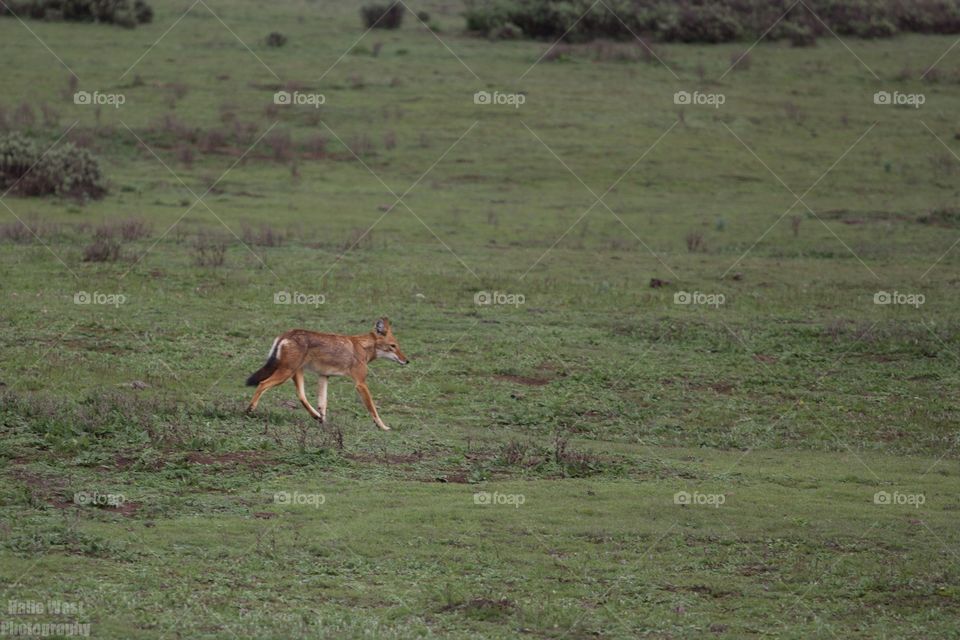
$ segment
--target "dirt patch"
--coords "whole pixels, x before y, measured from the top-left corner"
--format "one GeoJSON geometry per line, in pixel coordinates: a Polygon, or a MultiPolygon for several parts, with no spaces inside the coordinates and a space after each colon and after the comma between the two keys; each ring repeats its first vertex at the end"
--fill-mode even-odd
{"type": "Polygon", "coordinates": [[[467,472],[461,470],[457,470],[430,478],[422,479],[423,482],[453,483],[458,484],[469,484],[469,481],[467,472]]]}
{"type": "Polygon", "coordinates": [[[131,467],[135,463],[135,458],[122,455],[117,455],[114,459],[114,468],[118,470],[125,470],[131,467]]]}
{"type": "MultiPolygon", "coordinates": [[[[734,389],[734,385],[727,382],[716,382],[712,383],[698,382],[685,382],[684,386],[690,390],[700,392],[709,390],[722,395],[731,395],[734,389]]],[[[673,384],[673,380],[664,380],[663,384],[668,385],[673,384]]]]}
{"type": "Polygon", "coordinates": [[[240,451],[218,454],[208,454],[200,452],[193,452],[189,454],[186,459],[188,463],[203,465],[216,465],[237,466],[241,465],[253,468],[265,466],[269,463],[269,459],[262,452],[256,451],[240,451]]]}
{"type": "Polygon", "coordinates": [[[441,612],[457,611],[470,612],[475,612],[509,615],[516,609],[516,604],[506,598],[495,600],[484,598],[475,598],[468,601],[456,604],[448,604],[440,609],[441,612]]]}
{"type": "Polygon", "coordinates": [[[53,504],[55,500],[60,500],[66,485],[64,481],[58,478],[45,476],[21,469],[11,469],[8,474],[18,481],[26,485],[30,490],[33,495],[53,504]]]}
{"type": "Polygon", "coordinates": [[[109,353],[115,355],[127,353],[125,350],[116,345],[93,339],[71,338],[67,338],[61,341],[61,344],[76,351],[94,351],[98,353],[109,353]]]}
{"type": "Polygon", "coordinates": [[[410,464],[422,461],[425,457],[423,452],[415,452],[411,454],[375,454],[361,453],[351,454],[353,453],[344,454],[344,457],[356,462],[386,464],[410,464]]]}
{"type": "MultiPolygon", "coordinates": [[[[18,481],[24,483],[29,489],[34,498],[41,500],[59,509],[64,509],[81,506],[74,501],[72,493],[67,489],[66,482],[59,478],[45,476],[21,469],[11,469],[9,475],[18,481]]],[[[130,501],[125,501],[114,506],[102,505],[88,505],[82,508],[98,508],[105,512],[118,513],[125,516],[132,516],[142,507],[141,503],[130,501]]]]}
{"type": "Polygon", "coordinates": [[[510,382],[527,386],[543,386],[552,381],[550,379],[508,374],[499,374],[494,376],[495,379],[510,382]]]}
{"type": "Polygon", "coordinates": [[[774,570],[772,566],[760,564],[750,564],[752,565],[747,565],[741,568],[738,573],[744,576],[755,576],[764,573],[770,572],[774,570]]]}
{"type": "Polygon", "coordinates": [[[666,585],[661,589],[671,592],[683,592],[694,593],[715,598],[720,598],[738,596],[742,596],[741,592],[730,590],[725,590],[715,589],[707,585],[666,585]]]}
{"type": "Polygon", "coordinates": [[[136,514],[143,505],[140,503],[129,501],[125,501],[124,503],[115,507],[103,507],[102,510],[107,512],[116,513],[129,517],[136,514]]]}

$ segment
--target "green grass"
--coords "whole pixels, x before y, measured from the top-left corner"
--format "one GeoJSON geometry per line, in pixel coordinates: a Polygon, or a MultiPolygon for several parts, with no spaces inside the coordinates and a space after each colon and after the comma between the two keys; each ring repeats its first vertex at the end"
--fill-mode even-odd
{"type": "Polygon", "coordinates": [[[824,637],[958,637],[957,400],[960,318],[955,300],[957,255],[956,53],[938,62],[942,81],[920,81],[920,74],[954,43],[948,36],[845,42],[824,38],[811,50],[764,43],[751,50],[751,68],[723,74],[747,45],[657,47],[666,64],[596,60],[588,47],[536,64],[548,43],[489,41],[463,34],[459,4],[426,3],[441,40],[410,18],[398,32],[370,32],[338,62],[362,34],[356,6],[209,4],[237,37],[200,3],[161,38],[189,5],[155,1],[156,21],[136,29],[37,22],[6,21],[5,112],[46,103],[57,121],[19,127],[48,146],[67,129],[97,154],[111,183],[111,195],[92,203],[6,196],[0,209],[0,319],[0,577],[4,600],[81,602],[82,616],[6,615],[0,622],[89,621],[94,637],[824,637]],[[380,315],[389,315],[410,367],[374,362],[369,386],[391,433],[377,431],[346,380],[331,382],[329,425],[310,422],[289,385],[267,392],[255,417],[242,415],[251,391],[241,385],[279,333],[294,326],[352,334],[368,331],[380,315]],[[95,227],[131,218],[149,222],[148,236],[123,243],[123,258],[111,264],[81,261],[95,227]],[[126,95],[120,109],[73,105],[64,67],[37,38],[78,75],[80,89],[126,95]],[[274,90],[285,87],[324,93],[323,108],[271,107],[274,90]],[[473,104],[477,90],[526,93],[520,109],[473,104]],[[927,96],[920,110],[874,105],[880,89],[927,96]],[[200,236],[225,239],[223,266],[196,265],[200,236]],[[678,90],[725,94],[720,109],[674,105],[678,90]],[[878,290],[925,296],[920,307],[873,304],[878,290]],[[74,504],[76,493],[124,495],[120,509],[74,504]],[[319,306],[273,304],[279,291],[324,294],[319,306]],[[674,304],[682,291],[725,296],[719,307],[674,304]],[[77,292],[125,295],[119,306],[74,304],[77,292]],[[477,306],[479,291],[523,295],[523,304],[477,306]],[[523,496],[520,506],[475,504],[476,491],[523,496]],[[276,503],[279,492],[324,496],[318,507],[276,503]],[[285,237],[276,247],[247,242],[264,224],[285,237]],[[674,504],[680,490],[724,501],[720,506],[674,504]],[[291,155],[278,160],[268,145],[279,132],[292,139],[291,155]],[[37,226],[39,240],[13,241],[19,218],[37,226]],[[228,143],[211,153],[201,140],[218,128],[228,143]],[[875,504],[880,490],[924,504],[875,504]],[[271,30],[289,36],[283,49],[262,44],[271,30]],[[326,139],[323,155],[306,150],[317,135],[326,139]],[[702,249],[688,251],[690,234],[702,235],[702,249]]]}

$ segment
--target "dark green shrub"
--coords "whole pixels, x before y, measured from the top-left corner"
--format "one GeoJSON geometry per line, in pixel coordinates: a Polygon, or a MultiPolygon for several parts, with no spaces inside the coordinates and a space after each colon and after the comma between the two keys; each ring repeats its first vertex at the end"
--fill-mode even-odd
{"type": "Polygon", "coordinates": [[[947,34],[952,34],[960,32],[960,6],[953,0],[894,0],[892,11],[893,17],[899,29],[904,32],[947,34]]]}
{"type": "Polygon", "coordinates": [[[812,46],[816,44],[817,34],[812,25],[805,24],[793,21],[780,23],[775,30],[771,31],[771,39],[782,40],[788,40],[793,46],[798,47],[812,46]]]}
{"type": "Polygon", "coordinates": [[[476,0],[466,0],[466,8],[465,17],[468,30],[478,32],[485,35],[509,22],[511,18],[511,11],[506,3],[489,1],[483,2],[476,0]]]}
{"type": "Polygon", "coordinates": [[[405,11],[404,5],[399,2],[395,2],[390,4],[369,4],[361,7],[361,15],[365,25],[368,29],[372,28],[395,29],[400,28],[405,11]]]}
{"type": "Polygon", "coordinates": [[[84,248],[82,260],[85,262],[116,262],[122,257],[121,246],[119,242],[115,239],[101,236],[97,236],[91,243],[84,248]]]}
{"type": "Polygon", "coordinates": [[[762,36],[769,40],[788,40],[796,46],[812,45],[817,38],[831,33],[867,38],[889,37],[901,32],[942,33],[951,34],[960,33],[960,0],[806,0],[802,4],[791,0],[606,0],[603,4],[589,0],[465,0],[467,29],[491,37],[517,34],[518,29],[526,37],[551,41],[561,38],[568,42],[580,42],[597,39],[625,40],[640,37],[670,41],[715,43],[736,40],[753,40],[762,36]]]}
{"type": "Polygon", "coordinates": [[[271,32],[266,39],[266,45],[270,47],[274,47],[276,48],[284,46],[287,42],[287,37],[281,33],[277,32],[271,32]]]}
{"type": "Polygon", "coordinates": [[[134,12],[137,24],[147,24],[152,22],[153,18],[153,8],[143,0],[135,0],[134,5],[134,12]]]}
{"type": "Polygon", "coordinates": [[[55,21],[100,22],[132,28],[139,24],[150,23],[153,18],[153,10],[146,0],[74,0],[5,0],[0,6],[0,16],[14,14],[22,18],[25,17],[55,21]]]}
{"type": "Polygon", "coordinates": [[[712,43],[728,42],[739,39],[745,31],[732,9],[718,5],[688,6],[677,10],[662,24],[662,37],[669,41],[712,43]]]}
{"type": "Polygon", "coordinates": [[[0,190],[5,191],[11,188],[19,195],[30,196],[56,195],[64,197],[97,199],[106,194],[107,188],[97,160],[85,149],[78,148],[71,143],[66,143],[43,154],[40,148],[32,141],[17,132],[0,138],[0,190]]]}

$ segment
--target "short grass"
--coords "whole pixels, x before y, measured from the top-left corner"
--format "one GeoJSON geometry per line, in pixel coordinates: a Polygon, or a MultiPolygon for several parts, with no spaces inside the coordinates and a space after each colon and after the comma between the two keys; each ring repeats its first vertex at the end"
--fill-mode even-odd
{"type": "Polygon", "coordinates": [[[491,42],[465,34],[458,3],[426,2],[436,34],[410,16],[400,31],[363,33],[356,6],[312,3],[268,4],[243,1],[226,4],[157,2],[155,23],[130,31],[104,26],[2,21],[7,63],[2,106],[10,124],[51,145],[65,132],[100,156],[113,190],[99,203],[3,197],[2,253],[0,565],[5,600],[80,602],[82,616],[4,615],[4,622],[88,621],[95,637],[797,637],[956,637],[958,608],[957,462],[958,264],[957,53],[949,54],[922,80],[953,39],[913,36],[881,41],[823,39],[811,50],[760,42],[745,69],[727,70],[748,45],[656,47],[662,61],[619,61],[609,48],[582,46],[540,60],[549,43],[491,42]],[[376,431],[347,381],[332,382],[329,425],[313,425],[288,386],[267,393],[255,417],[242,415],[250,390],[241,386],[279,332],[297,326],[346,333],[367,332],[380,315],[389,315],[411,367],[374,363],[370,386],[391,433],[376,431]],[[144,220],[147,234],[123,241],[118,262],[84,262],[96,228],[144,220]],[[73,89],[124,94],[120,109],[72,104],[73,89]],[[276,90],[323,93],[322,108],[272,105],[276,90]],[[877,90],[924,94],[920,110],[874,104],[877,90]],[[723,94],[721,108],[675,105],[676,91],[723,94]],[[524,94],[521,107],[474,104],[480,90],[524,94]],[[874,304],[878,291],[924,297],[920,306],[874,304]],[[322,305],[274,304],[279,291],[322,297],[322,305]],[[119,506],[76,505],[77,494],[125,497],[119,506]],[[674,303],[684,293],[724,297],[717,306],[674,303]],[[84,293],[99,301],[122,294],[122,304],[76,304],[84,293]],[[282,49],[264,46],[270,30],[289,36],[282,49]],[[476,305],[478,291],[514,304],[476,305]]]}

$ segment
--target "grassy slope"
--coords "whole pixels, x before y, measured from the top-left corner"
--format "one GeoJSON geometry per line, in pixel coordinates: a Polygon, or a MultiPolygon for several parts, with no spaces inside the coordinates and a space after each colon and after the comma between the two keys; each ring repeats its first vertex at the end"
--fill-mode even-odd
{"type": "Polygon", "coordinates": [[[132,623],[146,636],[286,635],[306,630],[328,635],[513,635],[634,637],[766,634],[799,637],[956,635],[956,369],[958,345],[954,253],[924,273],[955,241],[956,229],[917,223],[930,209],[954,205],[957,164],[924,126],[952,144],[959,98],[955,84],[897,80],[902,68],[923,69],[951,45],[949,37],[849,43],[880,81],[834,40],[807,51],[760,44],[750,68],[707,83],[725,72],[736,46],[662,48],[671,72],[658,64],[571,61],[535,63],[545,44],[488,42],[461,36],[456,6],[429,5],[447,43],[480,80],[413,20],[397,33],[373,33],[320,80],[320,75],[361,35],[354,7],[275,6],[262,18],[248,2],[213,8],[278,76],[280,82],[199,4],[123,80],[118,78],[187,7],[159,2],[156,23],[134,31],[95,26],[29,24],[81,78],[81,89],[125,92],[127,105],[95,115],[61,98],[67,74],[25,28],[5,20],[12,55],[5,106],[46,101],[60,111],[60,128],[36,132],[53,140],[72,122],[93,138],[115,188],[105,201],[82,207],[50,200],[5,199],[18,216],[62,223],[41,245],[3,243],[3,456],[3,578],[9,599],[54,598],[87,602],[96,635],[123,637],[132,623]],[[248,393],[239,382],[260,363],[271,337],[293,325],[359,333],[387,312],[414,367],[374,364],[373,393],[393,434],[375,433],[346,381],[331,386],[332,423],[345,434],[343,453],[308,423],[288,387],[266,395],[258,419],[240,417],[248,393]],[[189,88],[172,111],[182,122],[207,130],[221,125],[221,111],[300,140],[324,134],[331,158],[298,161],[299,179],[259,145],[205,201],[235,234],[265,222],[291,235],[283,247],[230,246],[222,269],[194,267],[190,242],[199,230],[229,232],[200,204],[154,246],[194,198],[125,128],[130,126],[200,195],[245,149],[178,162],[170,133],[155,124],[171,111],[169,82],[189,88]],[[124,248],[143,261],[101,265],[79,261],[91,233],[75,225],[133,216],[151,220],[153,234],[124,248]],[[672,93],[697,88],[727,95],[723,109],[686,108],[681,122],[605,198],[625,225],[600,204],[546,252],[595,200],[531,130],[599,196],[680,117],[672,93]],[[401,206],[383,215],[393,196],[337,142],[372,144],[365,163],[400,195],[474,123],[479,123],[404,198],[423,223],[401,206]],[[300,109],[267,111],[276,84],[313,86],[328,97],[319,119],[300,109]],[[876,122],[869,134],[804,198],[823,223],[801,207],[787,215],[739,262],[794,198],[732,134],[739,136],[799,196],[876,122]],[[76,491],[121,491],[135,505],[125,514],[62,507],[76,491]],[[878,87],[926,93],[921,111],[874,106],[878,87]],[[472,94],[479,89],[527,92],[520,110],[473,105],[472,94]],[[328,501],[317,510],[272,504],[273,491],[320,492],[328,501]],[[118,309],[72,304],[75,291],[124,292],[129,301],[118,309]],[[874,306],[879,289],[925,293],[921,309],[874,306]],[[725,294],[719,310],[671,304],[678,289],[725,294]],[[522,307],[475,307],[473,293],[482,289],[524,294],[522,307]],[[673,505],[680,489],[728,495],[720,509],[673,505]],[[878,489],[926,495],[922,509],[872,504],[878,489]],[[277,290],[325,293],[321,308],[273,305],[277,290]],[[474,506],[474,490],[524,494],[521,508],[474,506]],[[554,431],[566,430],[585,461],[556,462],[554,431]],[[341,257],[343,247],[382,216],[369,242],[341,257]],[[256,44],[274,28],[291,37],[279,51],[256,44]],[[703,233],[708,250],[690,254],[683,239],[693,230],[703,233]],[[512,439],[529,444],[519,462],[502,449],[512,439]],[[651,276],[673,281],[663,290],[646,286],[651,276]]]}

